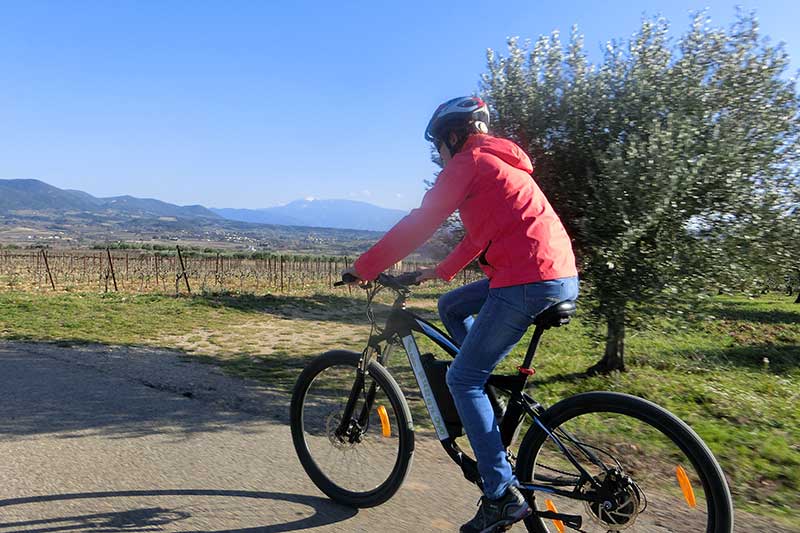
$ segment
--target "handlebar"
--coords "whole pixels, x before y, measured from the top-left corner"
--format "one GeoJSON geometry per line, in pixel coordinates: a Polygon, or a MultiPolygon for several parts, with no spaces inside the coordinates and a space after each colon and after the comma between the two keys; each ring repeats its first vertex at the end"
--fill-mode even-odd
{"type": "Polygon", "coordinates": [[[342,280],[334,283],[335,288],[336,287],[341,286],[351,283],[357,282],[359,278],[356,277],[350,274],[345,274],[342,276],[342,280]]]}
{"type": "MultiPolygon", "coordinates": [[[[417,279],[421,273],[420,271],[414,271],[401,274],[397,276],[393,276],[388,274],[380,274],[375,281],[377,283],[386,287],[398,290],[404,290],[413,285],[419,285],[417,279]]],[[[344,274],[341,281],[334,283],[334,286],[340,286],[358,281],[358,278],[350,274],[344,274]]]]}

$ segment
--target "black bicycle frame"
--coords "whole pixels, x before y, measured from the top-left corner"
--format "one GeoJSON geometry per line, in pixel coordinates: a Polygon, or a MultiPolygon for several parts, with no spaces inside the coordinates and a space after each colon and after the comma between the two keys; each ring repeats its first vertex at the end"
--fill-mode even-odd
{"type": "MultiPolygon", "coordinates": [[[[372,357],[368,350],[375,350],[379,364],[387,366],[392,346],[399,343],[403,345],[438,438],[448,455],[458,464],[467,480],[482,486],[481,478],[475,460],[464,454],[447,428],[429,380],[422,364],[420,352],[414,336],[415,332],[426,336],[454,359],[459,350],[455,341],[433,324],[405,309],[405,297],[402,293],[395,302],[382,333],[370,337],[364,358],[372,357]],[[387,347],[382,350],[381,343],[387,343],[387,347]]],[[[499,425],[503,446],[507,448],[515,441],[526,413],[548,435],[580,473],[580,479],[571,491],[560,490],[551,485],[523,483],[521,489],[531,491],[540,491],[580,500],[596,501],[578,491],[585,481],[598,486],[596,481],[577,460],[569,449],[538,418],[545,409],[524,391],[529,378],[534,372],[530,367],[544,329],[537,324],[523,363],[515,375],[491,375],[487,383],[487,394],[496,413],[503,408],[494,392],[498,390],[510,395],[499,425]]],[[[363,391],[365,365],[361,364],[338,431],[340,436],[346,432],[356,404],[363,391]]],[[[374,381],[365,395],[365,402],[358,419],[360,427],[365,427],[376,391],[374,381]]],[[[563,434],[567,439],[576,444],[589,459],[598,464],[603,464],[593,453],[568,434],[563,434]]],[[[581,517],[569,515],[540,512],[542,518],[557,518],[574,523],[581,517]]]]}

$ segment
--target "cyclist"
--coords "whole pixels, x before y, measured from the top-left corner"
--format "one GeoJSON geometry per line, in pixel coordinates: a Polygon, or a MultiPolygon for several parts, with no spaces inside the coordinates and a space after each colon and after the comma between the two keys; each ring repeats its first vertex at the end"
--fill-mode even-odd
{"type": "Polygon", "coordinates": [[[478,97],[457,97],[438,106],[426,129],[425,138],[437,147],[444,167],[432,188],[426,193],[420,207],[411,211],[344,272],[363,280],[371,280],[422,245],[449,216],[458,209],[465,231],[464,239],[435,268],[423,270],[417,281],[439,278],[449,281],[476,257],[487,278],[443,294],[438,305],[442,323],[461,347],[447,374],[447,382],[478,464],[484,491],[476,516],[460,528],[462,532],[492,532],[525,518],[532,510],[519,490],[500,437],[497,421],[485,391],[485,384],[493,369],[513,348],[539,313],[557,302],[578,298],[578,279],[571,242],[559,218],[531,176],[533,168],[529,157],[514,142],[488,135],[489,113],[486,104],[478,97]]]}

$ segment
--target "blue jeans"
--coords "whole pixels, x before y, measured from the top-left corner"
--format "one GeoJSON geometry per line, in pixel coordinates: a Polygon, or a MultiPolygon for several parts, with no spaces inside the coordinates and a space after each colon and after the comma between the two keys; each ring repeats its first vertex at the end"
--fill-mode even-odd
{"type": "Polygon", "coordinates": [[[447,383],[465,430],[476,456],[479,472],[483,480],[485,496],[491,499],[501,498],[509,486],[517,483],[507,459],[493,410],[485,391],[485,385],[490,374],[518,342],[539,313],[560,301],[577,299],[578,293],[578,277],[572,277],[495,289],[490,289],[488,280],[474,282],[442,295],[438,301],[439,314],[448,332],[461,347],[447,374],[447,383]],[[470,324],[475,313],[478,317],[470,324]]]}

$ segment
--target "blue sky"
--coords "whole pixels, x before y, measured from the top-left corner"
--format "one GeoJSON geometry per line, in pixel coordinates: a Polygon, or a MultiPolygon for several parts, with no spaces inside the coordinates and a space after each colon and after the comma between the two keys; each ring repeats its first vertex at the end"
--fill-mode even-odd
{"type": "Polygon", "coordinates": [[[0,178],[37,178],[62,188],[80,189],[98,196],[129,194],[183,204],[199,203],[216,207],[266,207],[305,197],[358,199],[389,207],[409,209],[418,203],[434,170],[422,132],[432,111],[443,99],[474,92],[485,66],[485,49],[503,50],[507,36],[533,38],[557,29],[567,36],[572,24],[578,24],[590,52],[598,55],[605,40],[630,36],[637,28],[642,15],[663,14],[672,21],[676,36],[687,29],[690,12],[705,8],[715,23],[728,25],[735,16],[735,6],[756,10],[764,34],[786,43],[794,70],[800,67],[799,2],[784,0],[741,1],[627,1],[379,2],[175,1],[19,1],[0,4],[0,178]]]}

